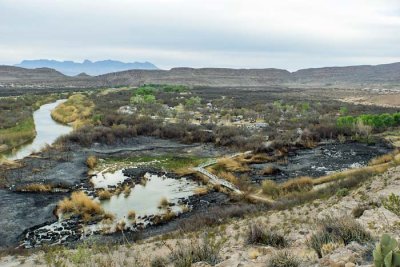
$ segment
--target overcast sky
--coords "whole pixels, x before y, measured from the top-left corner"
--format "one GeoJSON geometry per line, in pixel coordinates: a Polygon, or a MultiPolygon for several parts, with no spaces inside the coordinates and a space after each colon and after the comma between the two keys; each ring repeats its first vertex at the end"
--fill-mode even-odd
{"type": "Polygon", "coordinates": [[[15,64],[24,59],[49,59],[82,61],[86,59],[94,60],[113,59],[129,62],[136,61],[149,61],[164,69],[178,66],[207,67],[262,68],[273,67],[294,70],[301,68],[340,65],[376,64],[400,61],[400,0],[394,0],[134,0],[0,0],[0,64],[15,64]]]}

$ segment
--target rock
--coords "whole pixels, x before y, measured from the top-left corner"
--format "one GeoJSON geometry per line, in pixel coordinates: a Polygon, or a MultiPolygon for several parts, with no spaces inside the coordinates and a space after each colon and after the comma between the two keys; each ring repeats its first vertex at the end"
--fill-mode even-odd
{"type": "MultiPolygon", "coordinates": [[[[219,263],[214,266],[219,267],[237,267],[242,266],[240,267],[255,266],[253,267],[258,266],[256,267],[260,266],[253,261],[249,261],[246,259],[248,255],[247,254],[249,253],[245,252],[233,252],[235,253],[230,253],[230,258],[219,263]]],[[[264,264],[261,266],[265,266],[265,262],[264,264]]]]}
{"type": "Polygon", "coordinates": [[[355,263],[361,262],[365,260],[363,257],[370,248],[366,245],[362,245],[356,242],[352,242],[345,247],[341,247],[336,249],[330,254],[323,257],[320,261],[320,265],[323,266],[348,267],[355,266],[355,263]]]}
{"type": "Polygon", "coordinates": [[[343,201],[339,203],[341,204],[334,205],[325,209],[318,213],[317,218],[321,220],[326,218],[330,216],[336,217],[351,216],[351,212],[358,204],[358,202],[353,199],[349,196],[344,198],[343,197],[343,201]]]}
{"type": "Polygon", "coordinates": [[[384,207],[380,207],[378,208],[367,210],[365,210],[363,214],[357,221],[365,227],[365,228],[374,227],[376,232],[380,233],[384,233],[387,229],[388,226],[394,226],[399,221],[399,217],[390,211],[384,208],[384,207]],[[382,218],[385,218],[384,223],[382,223],[382,218]]]}

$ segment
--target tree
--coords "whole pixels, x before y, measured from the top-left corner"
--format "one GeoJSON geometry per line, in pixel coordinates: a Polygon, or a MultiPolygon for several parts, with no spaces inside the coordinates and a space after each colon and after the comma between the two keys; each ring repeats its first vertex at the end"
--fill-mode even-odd
{"type": "Polygon", "coordinates": [[[154,95],[136,95],[132,97],[131,96],[130,102],[135,105],[146,104],[154,103],[156,100],[154,95]]]}
{"type": "Polygon", "coordinates": [[[185,101],[185,106],[190,107],[196,107],[200,105],[201,103],[201,98],[197,96],[193,97],[191,97],[185,101]]]}

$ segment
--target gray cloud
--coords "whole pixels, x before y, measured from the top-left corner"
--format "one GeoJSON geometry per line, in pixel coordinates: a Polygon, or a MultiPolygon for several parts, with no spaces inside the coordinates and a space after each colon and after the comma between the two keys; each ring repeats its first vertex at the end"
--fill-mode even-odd
{"type": "Polygon", "coordinates": [[[141,60],[148,60],[164,68],[176,66],[275,67],[292,69],[331,65],[364,64],[375,64],[400,60],[400,51],[397,45],[400,41],[400,5],[398,1],[384,0],[309,0],[305,1],[293,0],[161,0],[88,0],[84,1],[72,0],[0,0],[0,63],[14,64],[22,59],[45,58],[81,60],[88,58],[94,60],[112,58],[126,61],[141,60]]]}

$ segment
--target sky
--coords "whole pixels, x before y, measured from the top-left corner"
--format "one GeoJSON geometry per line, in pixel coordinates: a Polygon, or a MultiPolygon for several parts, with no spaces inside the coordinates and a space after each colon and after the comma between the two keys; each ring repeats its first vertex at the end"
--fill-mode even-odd
{"type": "Polygon", "coordinates": [[[94,60],[114,59],[126,62],[141,61],[149,61],[161,68],[184,67],[279,68],[291,70],[313,67],[388,63],[400,61],[400,0],[395,0],[0,0],[0,64],[16,64],[25,59],[47,59],[83,61],[85,59],[94,60]]]}

